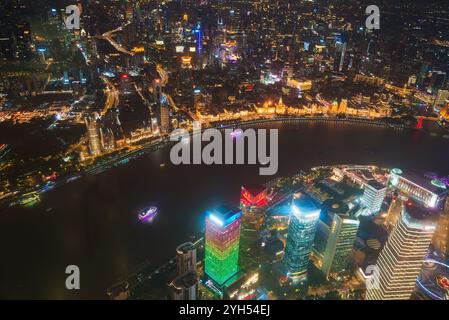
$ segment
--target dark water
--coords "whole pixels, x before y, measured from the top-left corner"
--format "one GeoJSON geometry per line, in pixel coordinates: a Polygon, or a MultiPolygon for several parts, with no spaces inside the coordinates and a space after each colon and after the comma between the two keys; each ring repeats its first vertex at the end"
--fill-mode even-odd
{"type": "MultiPolygon", "coordinates": [[[[162,150],[96,176],[88,177],[64,186],[44,195],[41,203],[33,209],[12,208],[0,213],[0,298],[104,298],[106,287],[133,271],[139,264],[148,261],[157,266],[174,256],[174,247],[202,230],[202,213],[209,207],[221,202],[238,206],[240,186],[245,183],[265,182],[272,178],[259,176],[257,166],[174,166],[170,164],[168,150],[162,150]],[[65,289],[65,267],[71,264],[79,265],[81,272],[81,290],[74,292],[65,289]],[[157,205],[161,212],[150,226],[137,223],[136,215],[139,209],[149,205],[157,205]],[[160,163],[167,163],[162,169],[160,163]]],[[[281,128],[279,135],[279,175],[284,176],[319,165],[346,163],[371,164],[412,170],[417,172],[434,171],[442,175],[449,175],[449,140],[440,136],[433,136],[425,132],[404,131],[372,126],[349,124],[302,123],[295,127],[278,124],[269,125],[281,128]]]]}

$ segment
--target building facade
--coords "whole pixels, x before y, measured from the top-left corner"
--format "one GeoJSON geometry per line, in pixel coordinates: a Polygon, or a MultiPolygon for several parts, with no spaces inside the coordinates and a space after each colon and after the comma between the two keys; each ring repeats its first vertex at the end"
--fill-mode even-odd
{"type": "Polygon", "coordinates": [[[225,207],[220,207],[208,213],[206,219],[205,273],[212,280],[219,286],[223,285],[237,273],[238,269],[239,247],[240,237],[241,211],[237,210],[231,210],[225,207]]]}
{"type": "Polygon", "coordinates": [[[307,279],[307,272],[312,248],[318,221],[320,214],[320,210],[311,199],[303,195],[298,198],[293,199],[291,207],[291,213],[286,244],[283,261],[288,277],[295,281],[303,281],[307,279]]]}
{"type": "Polygon", "coordinates": [[[426,209],[418,204],[408,202],[403,208],[401,216],[396,225],[389,236],[386,244],[382,250],[377,261],[372,277],[367,285],[366,300],[390,300],[409,299],[414,290],[417,278],[420,274],[425,256],[427,252],[435,230],[436,224],[435,219],[426,215],[426,209]]]}

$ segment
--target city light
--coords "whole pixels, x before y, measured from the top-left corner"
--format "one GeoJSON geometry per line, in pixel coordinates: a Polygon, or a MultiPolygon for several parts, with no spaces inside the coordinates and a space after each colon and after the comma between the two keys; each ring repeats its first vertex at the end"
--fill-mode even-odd
{"type": "MultiPolygon", "coordinates": [[[[0,250],[2,254],[0,296],[5,299],[180,300],[182,307],[165,308],[166,315],[220,317],[227,299],[230,314],[263,317],[262,306],[270,308],[273,300],[397,300],[449,300],[449,8],[441,1],[382,1],[370,5],[359,1],[269,0],[189,1],[43,1],[0,0],[0,250]],[[267,300],[260,303],[237,304],[236,300],[267,300]],[[203,300],[198,304],[185,301],[203,300]]],[[[297,315],[305,314],[296,302],[297,315]]]]}

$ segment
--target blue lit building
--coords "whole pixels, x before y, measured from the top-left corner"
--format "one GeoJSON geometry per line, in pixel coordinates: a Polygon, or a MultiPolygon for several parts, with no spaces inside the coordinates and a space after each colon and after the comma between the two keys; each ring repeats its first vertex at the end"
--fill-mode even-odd
{"type": "Polygon", "coordinates": [[[293,199],[291,206],[291,214],[285,250],[283,259],[283,263],[288,277],[295,281],[301,281],[306,280],[310,256],[320,214],[320,210],[311,199],[303,195],[298,198],[293,199]]]}

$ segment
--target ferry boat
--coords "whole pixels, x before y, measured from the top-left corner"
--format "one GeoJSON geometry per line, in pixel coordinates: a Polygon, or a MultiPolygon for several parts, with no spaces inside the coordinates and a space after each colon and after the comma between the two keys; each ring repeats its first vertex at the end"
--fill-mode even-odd
{"type": "Polygon", "coordinates": [[[149,222],[153,220],[158,213],[158,211],[157,207],[153,206],[143,210],[143,211],[139,213],[138,218],[140,222],[149,222]]]}

